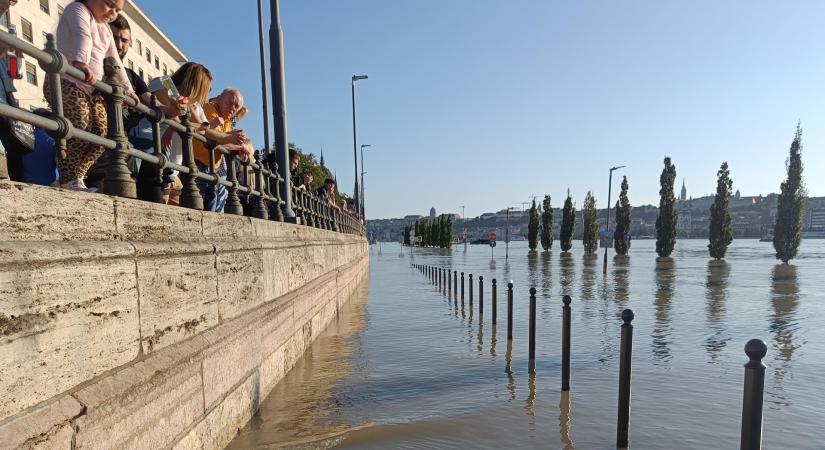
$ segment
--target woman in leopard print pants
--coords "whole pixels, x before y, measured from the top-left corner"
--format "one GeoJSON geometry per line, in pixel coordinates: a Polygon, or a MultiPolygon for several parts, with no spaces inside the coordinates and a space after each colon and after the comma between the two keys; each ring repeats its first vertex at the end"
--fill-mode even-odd
{"type": "MultiPolygon", "coordinates": [[[[62,80],[61,87],[64,115],[71,123],[75,129],[84,130],[100,136],[107,136],[108,130],[107,115],[103,96],[96,90],[90,97],[74,83],[62,80]]],[[[58,160],[57,165],[60,176],[60,183],[62,187],[72,180],[82,180],[85,175],[95,162],[105,151],[104,147],[78,139],[74,138],[66,140],[66,157],[58,160]]],[[[47,81],[44,85],[44,92],[47,99],[51,98],[52,87],[47,81]]]]}

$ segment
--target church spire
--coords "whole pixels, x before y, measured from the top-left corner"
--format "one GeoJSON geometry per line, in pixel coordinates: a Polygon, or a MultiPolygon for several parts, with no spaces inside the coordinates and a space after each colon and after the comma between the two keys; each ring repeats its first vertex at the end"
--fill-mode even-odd
{"type": "Polygon", "coordinates": [[[682,201],[686,201],[687,199],[687,193],[684,177],[683,180],[683,184],[681,190],[680,200],[682,201]]]}
{"type": "Polygon", "coordinates": [[[320,153],[320,166],[323,168],[325,168],[325,164],[323,152],[323,146],[321,146],[320,153]]]}

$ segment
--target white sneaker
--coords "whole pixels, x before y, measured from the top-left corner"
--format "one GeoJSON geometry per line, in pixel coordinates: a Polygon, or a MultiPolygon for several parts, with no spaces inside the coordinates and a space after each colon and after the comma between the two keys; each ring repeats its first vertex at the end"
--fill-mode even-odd
{"type": "Polygon", "coordinates": [[[76,180],[78,179],[70,181],[64,185],[62,187],[71,191],[80,192],[84,192],[93,193],[98,191],[98,189],[93,187],[89,189],[85,184],[82,179],[76,180]]]}

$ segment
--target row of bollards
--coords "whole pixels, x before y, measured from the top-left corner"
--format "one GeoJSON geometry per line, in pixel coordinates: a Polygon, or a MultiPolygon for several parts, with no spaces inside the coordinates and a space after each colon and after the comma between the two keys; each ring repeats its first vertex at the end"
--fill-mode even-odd
{"type": "MultiPolygon", "coordinates": [[[[745,345],[745,352],[749,358],[745,368],[740,450],[761,450],[765,367],[762,361],[767,352],[767,345],[759,339],[752,339],[745,345]]],[[[619,378],[616,447],[625,448],[629,445],[629,430],[631,395],[633,320],[635,316],[632,310],[626,309],[621,313],[622,318],[619,363],[619,378]]],[[[571,297],[567,294],[563,298],[562,314],[561,371],[561,391],[569,391],[571,375],[571,297]]],[[[458,299],[458,271],[439,269],[429,265],[414,264],[415,268],[425,275],[447,295],[452,291],[457,305],[458,299]]],[[[535,374],[536,328],[536,290],[533,286],[530,290],[528,309],[528,371],[535,374]]],[[[507,287],[507,341],[513,341],[513,282],[509,281],[507,287]]],[[[492,323],[496,325],[497,305],[497,280],[492,278],[492,323]]],[[[479,314],[483,313],[483,276],[478,276],[478,292],[479,314]]],[[[473,302],[473,275],[469,274],[469,298],[471,309],[473,302]]],[[[461,272],[461,300],[464,305],[464,272],[461,272]]]]}

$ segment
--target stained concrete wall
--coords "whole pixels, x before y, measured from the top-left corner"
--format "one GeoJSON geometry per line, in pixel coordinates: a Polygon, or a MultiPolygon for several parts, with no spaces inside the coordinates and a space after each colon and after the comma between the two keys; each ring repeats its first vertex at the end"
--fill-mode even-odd
{"type": "Polygon", "coordinates": [[[0,393],[0,448],[223,448],[264,398],[367,277],[370,251],[364,238],[299,226],[184,209],[94,194],[76,193],[0,181],[0,393]]]}

